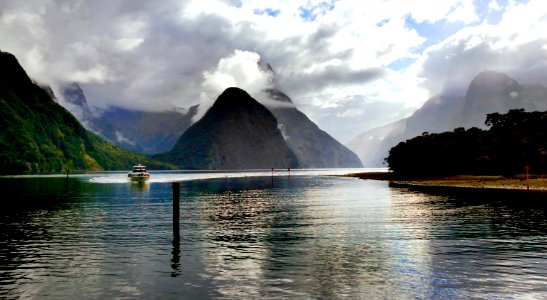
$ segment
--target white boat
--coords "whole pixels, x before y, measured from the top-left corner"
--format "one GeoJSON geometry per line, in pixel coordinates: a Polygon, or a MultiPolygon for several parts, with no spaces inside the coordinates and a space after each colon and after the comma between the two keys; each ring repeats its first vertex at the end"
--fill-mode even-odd
{"type": "Polygon", "coordinates": [[[133,167],[132,171],[128,174],[128,177],[133,181],[145,181],[149,179],[150,175],[147,171],[145,166],[141,164],[140,164],[133,166],[133,167]]]}

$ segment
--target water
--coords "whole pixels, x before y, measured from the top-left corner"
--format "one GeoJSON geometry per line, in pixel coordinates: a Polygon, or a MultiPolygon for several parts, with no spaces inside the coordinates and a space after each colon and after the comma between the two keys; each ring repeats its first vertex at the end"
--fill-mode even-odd
{"type": "Polygon", "coordinates": [[[431,195],[408,189],[390,187],[386,182],[322,176],[343,170],[291,171],[292,176],[277,170],[272,178],[271,172],[233,173],[154,173],[150,184],[140,185],[127,183],[124,173],[89,174],[73,176],[68,180],[61,176],[0,178],[2,209],[0,213],[0,298],[100,299],[105,298],[174,298],[353,298],[381,299],[468,298],[544,298],[547,294],[547,218],[545,206],[533,204],[519,205],[497,199],[470,199],[446,195],[431,195]],[[180,238],[174,235],[172,224],[172,186],[169,179],[181,180],[180,238]]]}

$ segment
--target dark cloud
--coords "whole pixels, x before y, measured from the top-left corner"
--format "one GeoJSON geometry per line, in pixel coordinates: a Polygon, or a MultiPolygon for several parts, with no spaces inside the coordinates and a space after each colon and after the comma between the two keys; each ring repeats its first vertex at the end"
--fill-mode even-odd
{"type": "Polygon", "coordinates": [[[319,71],[311,73],[294,73],[284,77],[280,82],[281,87],[287,90],[297,94],[308,92],[319,92],[326,88],[339,86],[342,87],[346,85],[359,84],[363,85],[384,75],[384,71],[379,68],[372,68],[364,70],[352,70],[348,65],[341,65],[339,66],[329,66],[319,71]]]}
{"type": "Polygon", "coordinates": [[[283,90],[296,97],[310,92],[316,93],[328,87],[338,86],[342,87],[355,84],[365,84],[384,75],[384,71],[380,68],[356,69],[347,63],[354,54],[352,49],[337,51],[332,51],[333,39],[340,30],[339,26],[334,24],[320,26],[308,36],[292,37],[278,41],[274,41],[260,47],[258,52],[270,62],[276,72],[282,74],[277,80],[283,90]],[[341,63],[337,65],[331,65],[309,72],[305,69],[334,60],[341,63]]]}

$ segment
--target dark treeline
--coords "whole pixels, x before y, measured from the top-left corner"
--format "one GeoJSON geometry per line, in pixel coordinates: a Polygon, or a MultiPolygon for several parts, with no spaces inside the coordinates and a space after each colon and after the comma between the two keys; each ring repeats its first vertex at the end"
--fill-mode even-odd
{"type": "Polygon", "coordinates": [[[505,114],[493,113],[487,115],[485,124],[490,127],[489,130],[456,128],[453,132],[434,134],[425,133],[421,136],[400,143],[391,149],[386,160],[391,170],[397,174],[405,176],[415,176],[464,175],[511,175],[525,173],[525,166],[530,166],[530,173],[543,174],[547,173],[547,112],[526,112],[522,109],[514,109],[505,114]]]}

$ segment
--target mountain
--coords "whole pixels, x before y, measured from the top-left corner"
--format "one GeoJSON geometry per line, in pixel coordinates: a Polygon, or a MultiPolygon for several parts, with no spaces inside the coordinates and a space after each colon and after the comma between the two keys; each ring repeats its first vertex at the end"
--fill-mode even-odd
{"type": "Polygon", "coordinates": [[[275,117],[267,108],[254,99],[246,92],[238,88],[227,88],[218,98],[213,105],[200,120],[191,126],[179,139],[171,151],[153,157],[171,163],[185,169],[254,169],[277,168],[293,168],[298,166],[298,162],[294,154],[285,142],[275,117]]]}
{"type": "Polygon", "coordinates": [[[153,154],[167,151],[171,149],[183,132],[192,125],[192,118],[197,112],[197,105],[191,107],[185,114],[174,111],[157,112],[153,112],[130,110],[123,108],[115,107],[104,110],[90,109],[84,94],[78,83],[71,83],[64,87],[62,91],[68,109],[74,113],[85,124],[86,128],[115,144],[125,149],[145,154],[153,154]]]}
{"type": "Polygon", "coordinates": [[[62,89],[62,93],[64,98],[66,102],[72,106],[76,107],[80,109],[82,113],[86,114],[90,114],[91,112],[86,99],[83,91],[77,83],[73,82],[68,84],[62,89]]]}
{"type": "Polygon", "coordinates": [[[463,98],[449,97],[439,95],[428,99],[421,108],[414,112],[411,116],[389,124],[369,130],[359,135],[345,145],[357,154],[366,167],[385,167],[384,160],[388,155],[389,150],[400,142],[405,140],[426,133],[447,131],[459,126],[453,126],[457,123],[455,120],[458,115],[456,112],[460,109],[463,98]]]}
{"type": "Polygon", "coordinates": [[[350,149],[354,150],[366,167],[383,166],[384,158],[388,157],[389,150],[400,142],[425,133],[438,133],[452,130],[458,127],[470,128],[474,127],[485,128],[484,119],[487,114],[498,112],[505,113],[511,109],[522,108],[528,111],[547,110],[547,88],[540,85],[532,85],[520,84],[515,80],[502,73],[490,71],[480,72],[471,82],[464,97],[452,97],[444,95],[438,95],[429,99],[422,107],[409,117],[387,125],[364,132],[345,145],[350,149]]]}
{"type": "Polygon", "coordinates": [[[520,108],[526,108],[521,95],[524,88],[515,80],[501,73],[490,71],[486,71],[479,74],[471,81],[464,100],[458,124],[463,127],[468,127],[479,126],[484,127],[484,116],[489,113],[498,112],[506,113],[509,109],[520,108]]]}
{"type": "MultiPolygon", "coordinates": [[[[134,111],[121,108],[113,108],[99,112],[90,110],[83,92],[77,84],[71,84],[64,87],[63,94],[67,107],[85,124],[86,128],[96,133],[115,144],[126,149],[146,154],[151,154],[170,151],[180,136],[192,125],[192,118],[197,112],[197,106],[193,106],[184,114],[176,112],[156,112],[134,111]]],[[[300,167],[307,168],[363,167],[357,155],[323,131],[304,114],[297,109],[289,97],[277,89],[271,89],[266,91],[273,100],[268,103],[267,107],[276,118],[286,143],[296,156],[300,167]]]]}
{"type": "Polygon", "coordinates": [[[136,162],[140,161],[154,167],[166,167],[168,165],[154,162],[144,156],[135,154],[114,146],[92,133],[85,130],[75,117],[54,101],[49,92],[41,88],[30,79],[17,60],[12,54],[0,51],[0,104],[2,108],[0,112],[0,174],[13,174],[31,172],[78,170],[129,169],[136,162]]]}
{"type": "Polygon", "coordinates": [[[357,155],[322,130],[304,114],[295,107],[292,101],[287,95],[276,89],[272,89],[267,91],[272,98],[282,104],[291,104],[289,105],[270,105],[269,108],[278,121],[279,127],[287,144],[297,157],[299,163],[302,168],[357,167],[363,167],[357,155]]]}

